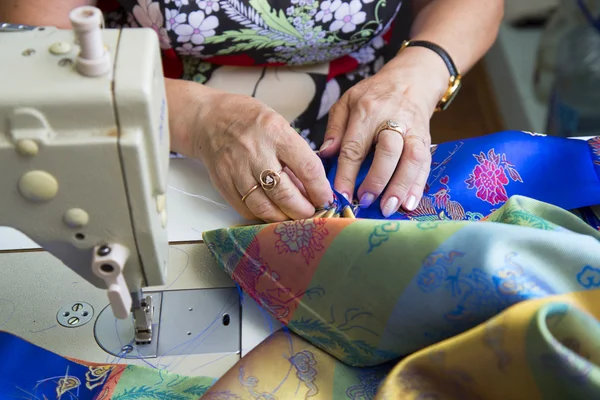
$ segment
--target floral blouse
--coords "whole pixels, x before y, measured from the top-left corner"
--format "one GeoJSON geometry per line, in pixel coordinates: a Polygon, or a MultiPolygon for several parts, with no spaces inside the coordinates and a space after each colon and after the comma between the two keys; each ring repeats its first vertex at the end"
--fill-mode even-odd
{"type": "Polygon", "coordinates": [[[396,17],[403,8],[401,0],[394,0],[389,3],[385,0],[156,0],[100,0],[99,6],[104,12],[108,27],[146,27],[154,29],[157,33],[163,53],[165,76],[190,80],[229,91],[256,97],[284,115],[314,149],[319,145],[324,135],[328,110],[345,91],[360,80],[373,74],[383,66],[391,47],[398,47],[404,37],[392,38],[396,17]],[[280,93],[281,98],[274,96],[274,92],[280,93]],[[277,78],[269,79],[270,73],[277,78]]]}

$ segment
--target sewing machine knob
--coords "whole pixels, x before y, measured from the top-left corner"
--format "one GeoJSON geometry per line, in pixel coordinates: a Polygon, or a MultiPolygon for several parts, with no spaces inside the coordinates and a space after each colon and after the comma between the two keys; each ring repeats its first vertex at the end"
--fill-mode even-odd
{"type": "Polygon", "coordinates": [[[125,280],[122,273],[124,265],[129,257],[129,251],[126,247],[119,244],[112,244],[110,245],[96,246],[94,249],[94,257],[92,261],[92,270],[94,274],[105,281],[108,291],[108,297],[115,317],[121,319],[126,319],[130,314],[132,303],[132,299],[125,280]]]}
{"type": "Polygon", "coordinates": [[[39,146],[34,140],[28,139],[25,139],[18,141],[16,145],[16,149],[19,154],[24,157],[32,157],[38,154],[39,150],[39,146]]]}
{"type": "Polygon", "coordinates": [[[73,208],[66,211],[64,215],[64,223],[68,226],[72,228],[79,228],[83,227],[87,225],[89,221],[89,215],[85,210],[77,208],[73,208]]]}
{"type": "Polygon", "coordinates": [[[71,50],[71,46],[69,43],[63,42],[54,42],[49,48],[50,53],[54,55],[63,55],[69,53],[71,50]]]}
{"type": "Polygon", "coordinates": [[[23,197],[29,200],[37,202],[46,202],[52,200],[56,195],[58,191],[58,182],[54,176],[45,171],[29,171],[21,176],[18,185],[19,191],[23,197]]]}

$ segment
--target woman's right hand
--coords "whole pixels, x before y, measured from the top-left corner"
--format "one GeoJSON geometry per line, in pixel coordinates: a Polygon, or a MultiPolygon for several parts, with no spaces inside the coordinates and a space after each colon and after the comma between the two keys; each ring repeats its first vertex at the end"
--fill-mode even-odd
{"type": "Polygon", "coordinates": [[[246,218],[274,222],[292,219],[310,218],[318,208],[328,206],[334,197],[321,160],[308,144],[281,115],[252,97],[226,93],[192,82],[166,80],[171,134],[172,149],[185,156],[201,159],[207,168],[212,182],[227,202],[246,218]],[[259,181],[261,174],[264,170],[281,171],[279,183],[271,191],[263,191],[259,181]],[[255,185],[259,185],[257,189],[252,191],[242,203],[242,199],[255,185]]]}

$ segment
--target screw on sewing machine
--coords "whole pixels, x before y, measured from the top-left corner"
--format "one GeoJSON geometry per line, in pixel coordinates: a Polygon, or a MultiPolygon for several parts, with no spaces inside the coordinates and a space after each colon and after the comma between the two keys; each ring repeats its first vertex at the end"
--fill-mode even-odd
{"type": "Polygon", "coordinates": [[[35,52],[35,50],[33,49],[27,49],[22,52],[23,57],[24,56],[30,56],[34,54],[35,52]]]}
{"type": "Polygon", "coordinates": [[[110,253],[112,249],[108,246],[104,245],[105,246],[102,246],[98,249],[97,254],[99,256],[104,257],[110,254],[110,253]]]}
{"type": "Polygon", "coordinates": [[[68,58],[64,58],[60,60],[59,59],[58,65],[62,67],[67,66],[69,66],[73,64],[73,60],[68,58]]]}
{"type": "Polygon", "coordinates": [[[73,328],[85,325],[93,319],[93,309],[90,304],[83,302],[76,302],[67,304],[62,307],[57,314],[57,322],[64,327],[73,328]]]}
{"type": "Polygon", "coordinates": [[[121,348],[121,353],[125,355],[131,353],[133,350],[133,346],[129,345],[126,345],[121,348]]]}

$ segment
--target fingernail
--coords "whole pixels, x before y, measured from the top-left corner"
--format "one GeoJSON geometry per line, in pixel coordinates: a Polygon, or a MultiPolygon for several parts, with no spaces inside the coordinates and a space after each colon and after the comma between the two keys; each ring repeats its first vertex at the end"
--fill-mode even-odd
{"type": "Polygon", "coordinates": [[[369,207],[373,202],[375,198],[375,196],[371,193],[364,193],[361,198],[359,203],[361,207],[369,207]]]}
{"type": "Polygon", "coordinates": [[[333,139],[328,139],[328,140],[324,142],[322,146],[320,147],[319,152],[323,152],[325,150],[329,147],[330,147],[333,142],[333,139]]]}
{"type": "Polygon", "coordinates": [[[413,195],[411,195],[406,202],[404,206],[408,211],[412,211],[416,208],[417,204],[416,197],[413,195]]]}
{"type": "Polygon", "coordinates": [[[382,210],[382,212],[385,218],[387,218],[393,214],[398,210],[398,207],[399,201],[397,197],[390,197],[386,202],[382,210]]]}
{"type": "Polygon", "coordinates": [[[348,201],[350,201],[349,195],[346,193],[344,192],[340,193],[342,194],[344,198],[348,201]]]}

